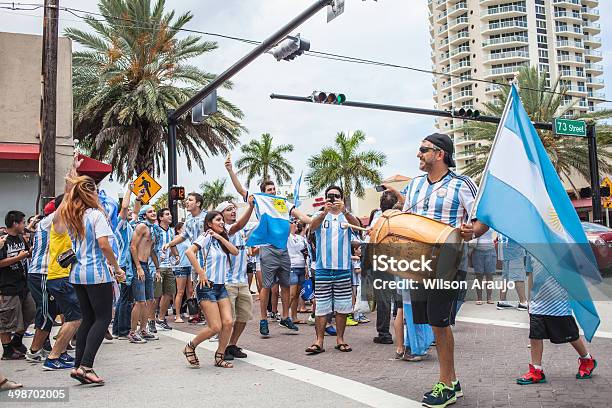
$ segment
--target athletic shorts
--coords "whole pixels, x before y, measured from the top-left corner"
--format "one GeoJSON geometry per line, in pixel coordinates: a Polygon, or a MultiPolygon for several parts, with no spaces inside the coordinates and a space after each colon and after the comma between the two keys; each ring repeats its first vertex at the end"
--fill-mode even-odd
{"type": "Polygon", "coordinates": [[[502,278],[508,281],[526,281],[526,275],[525,262],[524,257],[515,259],[503,261],[502,278]]]}
{"type": "Polygon", "coordinates": [[[496,271],[496,267],[497,257],[496,251],[493,247],[493,249],[487,249],[483,250],[475,249],[472,253],[472,262],[475,274],[492,274],[496,271]]]}
{"type": "Polygon", "coordinates": [[[68,322],[81,320],[82,316],[81,315],[80,305],[73,285],[69,282],[69,278],[66,277],[47,281],[47,289],[50,295],[54,298],[61,313],[64,317],[64,321],[68,322]]]}
{"type": "Polygon", "coordinates": [[[252,296],[248,284],[244,283],[242,284],[227,284],[225,285],[232,308],[233,317],[235,322],[241,322],[245,323],[252,319],[252,303],[253,305],[252,296]]]}
{"type": "Polygon", "coordinates": [[[279,283],[281,287],[290,287],[290,276],[291,264],[289,255],[287,250],[278,249],[272,246],[262,246],[260,249],[260,258],[263,281],[263,288],[271,288],[275,283],[279,283]]]}
{"type": "Polygon", "coordinates": [[[47,275],[39,274],[28,274],[28,287],[36,307],[36,314],[34,322],[36,328],[47,332],[51,331],[55,317],[60,313],[55,299],[50,296],[47,287],[47,275]]]}
{"type": "Polygon", "coordinates": [[[34,321],[36,314],[36,306],[32,297],[28,291],[27,293],[21,296],[17,295],[12,296],[6,295],[0,295],[0,333],[8,333],[25,331],[30,324],[34,321]]]}
{"type": "Polygon", "coordinates": [[[410,289],[410,296],[412,305],[413,317],[413,323],[418,324],[428,324],[435,327],[446,327],[455,323],[455,312],[457,300],[460,291],[457,289],[426,289],[421,286],[415,289],[410,289]]]}
{"type": "Polygon", "coordinates": [[[529,339],[539,339],[537,340],[549,339],[552,344],[561,344],[575,341],[579,339],[579,331],[573,315],[559,316],[554,316],[530,314],[530,324],[529,339]]]}
{"type": "Polygon", "coordinates": [[[298,267],[294,268],[291,268],[290,277],[290,283],[292,286],[295,285],[302,285],[305,279],[305,268],[303,267],[298,267]]]}
{"type": "Polygon", "coordinates": [[[351,270],[340,270],[318,269],[315,285],[316,311],[315,316],[324,316],[333,312],[344,314],[348,314],[352,312],[352,293],[351,270]]]}
{"type": "Polygon", "coordinates": [[[159,268],[159,272],[161,276],[161,281],[154,281],[154,296],[156,299],[164,295],[174,296],[176,293],[176,281],[175,276],[171,268],[159,268]]]}
{"type": "Polygon", "coordinates": [[[136,267],[134,265],[134,275],[132,279],[131,285],[133,297],[134,301],[141,302],[150,300],[154,300],[154,286],[153,282],[154,278],[152,274],[150,273],[148,263],[144,262],[139,262],[144,272],[144,281],[138,280],[138,275],[136,271],[136,267]]]}

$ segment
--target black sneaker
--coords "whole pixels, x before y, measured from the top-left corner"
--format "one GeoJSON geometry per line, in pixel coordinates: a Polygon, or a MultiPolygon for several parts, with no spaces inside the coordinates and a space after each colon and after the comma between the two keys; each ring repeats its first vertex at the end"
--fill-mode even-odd
{"type": "Polygon", "coordinates": [[[279,327],[280,326],[295,332],[299,331],[299,328],[295,325],[290,317],[285,318],[287,319],[281,319],[279,323],[279,327]]]}
{"type": "Polygon", "coordinates": [[[28,350],[26,346],[22,344],[21,344],[17,346],[13,345],[13,348],[18,352],[24,355],[28,352],[28,350]]]}
{"type": "Polygon", "coordinates": [[[433,408],[443,408],[449,405],[456,403],[457,397],[454,389],[446,386],[443,382],[439,382],[433,387],[432,392],[426,393],[422,400],[422,405],[426,407],[433,408]]]}
{"type": "Polygon", "coordinates": [[[171,328],[167,323],[166,319],[162,320],[156,320],[155,325],[159,327],[161,329],[159,330],[168,331],[172,330],[172,326],[171,328]]]}
{"type": "Polygon", "coordinates": [[[226,348],[224,355],[224,360],[231,361],[229,360],[234,360],[234,355],[230,352],[229,348],[230,347],[226,348]]]}
{"type": "Polygon", "coordinates": [[[242,348],[238,347],[235,345],[231,345],[227,347],[226,352],[227,353],[231,353],[233,357],[238,358],[246,358],[247,354],[242,351],[242,348]]]}
{"type": "Polygon", "coordinates": [[[156,324],[155,326],[155,321],[151,320],[147,322],[148,332],[150,333],[155,334],[157,333],[156,324]]]}
{"type": "Polygon", "coordinates": [[[7,354],[6,352],[2,354],[1,360],[20,360],[25,359],[25,354],[23,354],[11,348],[11,349],[7,354]]]}
{"type": "Polygon", "coordinates": [[[373,338],[373,342],[379,344],[393,344],[393,340],[391,336],[378,336],[373,338]]]}
{"type": "Polygon", "coordinates": [[[502,301],[498,301],[496,305],[497,310],[512,309],[516,308],[514,305],[509,303],[510,302],[502,301]]]}

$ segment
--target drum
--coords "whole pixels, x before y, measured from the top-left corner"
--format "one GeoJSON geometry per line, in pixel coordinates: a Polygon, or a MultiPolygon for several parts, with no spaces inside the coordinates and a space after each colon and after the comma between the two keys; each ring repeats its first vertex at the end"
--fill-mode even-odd
{"type": "Polygon", "coordinates": [[[395,258],[397,268],[385,271],[405,279],[421,280],[434,278],[454,281],[462,254],[463,243],[459,229],[435,220],[419,215],[402,212],[398,210],[386,210],[372,227],[370,235],[370,259],[384,259],[380,257],[386,255],[387,264],[391,257],[395,258]],[[416,267],[421,266],[420,270],[416,267]]]}

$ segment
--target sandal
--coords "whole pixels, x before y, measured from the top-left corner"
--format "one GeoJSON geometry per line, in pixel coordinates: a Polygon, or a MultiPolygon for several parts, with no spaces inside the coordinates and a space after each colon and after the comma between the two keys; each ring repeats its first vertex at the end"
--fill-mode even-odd
{"type": "Polygon", "coordinates": [[[304,350],[304,351],[310,355],[314,355],[319,354],[325,352],[325,349],[324,349],[320,346],[316,344],[314,344],[304,350]]]}
{"type": "Polygon", "coordinates": [[[494,304],[496,303],[492,300],[487,300],[487,302],[485,303],[490,304],[494,304]]]}
{"type": "Polygon", "coordinates": [[[193,345],[191,341],[184,347],[183,353],[187,360],[191,368],[199,368],[200,366],[199,360],[197,356],[195,351],[196,347],[193,345]]]}
{"type": "Polygon", "coordinates": [[[12,381],[7,378],[5,378],[5,380],[1,382],[0,383],[0,391],[10,390],[20,388],[24,387],[23,386],[23,385],[14,381],[12,381]]]}
{"type": "Polygon", "coordinates": [[[233,368],[233,364],[225,360],[224,359],[224,353],[216,352],[215,353],[215,365],[216,367],[229,368],[233,368]]]}
{"type": "Polygon", "coordinates": [[[476,305],[482,305],[483,303],[483,301],[479,300],[477,300],[476,303],[476,305]]]}
{"type": "Polygon", "coordinates": [[[343,352],[351,352],[352,350],[352,349],[348,344],[342,343],[344,344],[339,344],[335,346],[335,349],[340,351],[343,352]]]}
{"type": "Polygon", "coordinates": [[[179,318],[175,318],[174,322],[177,323],[184,323],[184,320],[182,318],[178,317],[179,318]]]}
{"type": "Polygon", "coordinates": [[[105,385],[105,381],[96,374],[93,368],[86,368],[81,366],[71,372],[70,376],[83,384],[92,384],[97,386],[101,386],[105,385]]]}
{"type": "Polygon", "coordinates": [[[293,319],[293,323],[297,325],[301,325],[306,324],[306,322],[302,320],[298,319],[294,320],[293,319]]]}

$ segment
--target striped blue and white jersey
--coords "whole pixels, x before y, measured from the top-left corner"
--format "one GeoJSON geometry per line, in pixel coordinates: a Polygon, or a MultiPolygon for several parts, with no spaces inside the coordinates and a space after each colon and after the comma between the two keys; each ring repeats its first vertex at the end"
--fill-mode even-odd
{"type": "Polygon", "coordinates": [[[180,243],[176,246],[176,250],[178,251],[179,255],[179,261],[177,265],[175,266],[176,268],[191,267],[191,264],[189,260],[186,255],[187,248],[188,249],[191,245],[191,244],[185,241],[180,243]]]}
{"type": "MultiPolygon", "coordinates": [[[[238,256],[230,255],[230,266],[226,278],[226,284],[248,283],[247,274],[247,250],[245,238],[243,230],[241,230],[230,236],[230,242],[238,249],[239,253],[238,256]]],[[[226,229],[229,234],[230,225],[226,225],[226,229]]]]}
{"type": "Polygon", "coordinates": [[[218,240],[207,235],[202,234],[192,243],[200,248],[200,252],[205,260],[205,268],[208,280],[216,284],[224,284],[226,281],[226,277],[230,267],[230,263],[229,258],[223,250],[221,243],[218,240]]]}
{"type": "MultiPolygon", "coordinates": [[[[186,219],[182,236],[186,239],[189,244],[193,244],[200,235],[204,233],[204,220],[207,213],[206,211],[202,211],[199,215],[194,217],[190,216],[186,219]]],[[[199,251],[198,253],[198,259],[201,266],[204,265],[202,255],[199,251]]]]}
{"type": "Polygon", "coordinates": [[[134,230],[133,226],[129,221],[125,220],[120,217],[117,226],[115,230],[115,238],[118,244],[119,250],[119,254],[118,261],[119,265],[123,268],[127,268],[132,262],[130,247],[131,242],[134,230]]]}
{"type": "Polygon", "coordinates": [[[445,176],[435,183],[430,182],[426,174],[413,178],[405,189],[405,202],[403,211],[420,215],[448,224],[454,227],[459,227],[462,223],[467,222],[475,200],[477,188],[473,181],[467,176],[459,175],[450,170],[445,176]]]}
{"type": "Polygon", "coordinates": [[[351,270],[351,230],[343,224],[348,222],[345,216],[341,213],[336,215],[328,213],[319,227],[315,230],[316,242],[316,270],[326,269],[333,270],[351,270]]]}
{"type": "Polygon", "coordinates": [[[82,239],[75,236],[71,236],[73,243],[73,249],[76,255],[76,262],[73,266],[70,275],[70,282],[74,284],[97,284],[110,282],[114,281],[110,271],[105,257],[97,241],[100,237],[113,237],[113,233],[108,221],[104,214],[99,209],[86,209],[83,220],[85,228],[85,235],[82,239]]]}
{"type": "Polygon", "coordinates": [[[35,274],[48,275],[50,240],[50,233],[55,213],[54,212],[40,221],[37,225],[33,241],[31,259],[29,260],[28,271],[29,274],[35,274]]]}
{"type": "Polygon", "coordinates": [[[172,268],[172,262],[173,257],[169,248],[164,251],[162,249],[163,245],[167,244],[173,240],[175,236],[174,230],[170,227],[165,231],[159,224],[155,224],[153,229],[154,231],[154,247],[157,255],[160,268],[172,268]]]}
{"type": "Polygon", "coordinates": [[[530,314],[553,316],[565,316],[572,315],[572,311],[568,292],[560,285],[554,277],[550,275],[536,259],[532,257],[533,275],[533,284],[529,309],[530,314]]]}

